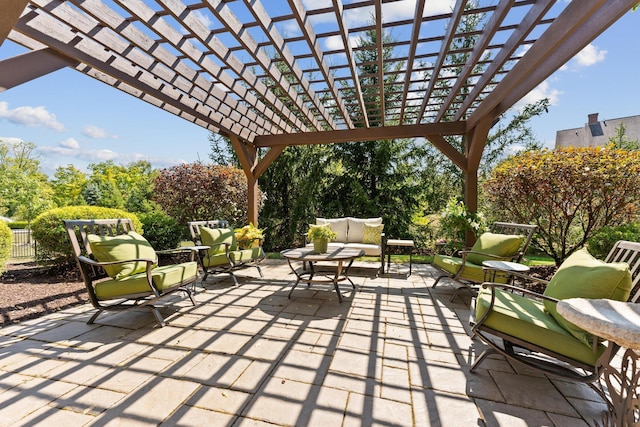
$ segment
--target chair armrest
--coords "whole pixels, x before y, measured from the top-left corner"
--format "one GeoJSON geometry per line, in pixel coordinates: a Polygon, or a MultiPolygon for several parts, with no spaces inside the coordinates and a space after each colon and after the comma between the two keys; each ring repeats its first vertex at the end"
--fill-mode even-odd
{"type": "Polygon", "coordinates": [[[481,288],[491,288],[491,292],[494,293],[494,288],[500,288],[524,293],[533,297],[557,303],[559,299],[547,296],[528,289],[517,286],[506,284],[491,282],[485,282],[481,284],[481,288]]]}
{"type": "Polygon", "coordinates": [[[493,260],[504,261],[508,261],[512,260],[515,256],[500,256],[486,253],[482,252],[467,250],[458,251],[462,259],[465,260],[468,254],[473,254],[480,255],[482,256],[491,258],[493,260]]]}

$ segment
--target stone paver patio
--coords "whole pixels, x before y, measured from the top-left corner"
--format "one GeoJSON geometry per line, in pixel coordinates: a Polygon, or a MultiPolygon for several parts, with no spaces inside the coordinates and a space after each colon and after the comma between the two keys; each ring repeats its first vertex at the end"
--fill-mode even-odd
{"type": "Polygon", "coordinates": [[[514,365],[499,357],[488,360],[472,375],[468,370],[475,352],[482,350],[481,342],[472,341],[466,333],[469,313],[468,294],[452,303],[448,300],[454,288],[446,283],[432,290],[434,270],[427,265],[413,265],[413,275],[406,278],[407,265],[392,265],[390,274],[373,278],[375,264],[359,263],[352,275],[358,292],[343,284],[344,303],[340,304],[331,286],[297,286],[290,301],[287,297],[293,277],[285,261],[268,260],[263,264],[264,280],[252,269],[239,272],[239,287],[223,276],[207,279],[208,290],[197,292],[195,308],[179,295],[162,309],[169,325],[157,329],[152,314],[146,310],[101,315],[93,326],[85,323],[94,310],[88,304],[0,330],[0,425],[63,425],[67,427],[89,425],[270,426],[275,425],[366,426],[591,426],[607,406],[588,386],[552,379],[514,365]]]}

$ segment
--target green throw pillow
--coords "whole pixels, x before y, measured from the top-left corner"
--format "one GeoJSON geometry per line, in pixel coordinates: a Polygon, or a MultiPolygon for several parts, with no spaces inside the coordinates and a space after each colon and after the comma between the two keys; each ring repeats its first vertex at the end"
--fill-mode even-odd
{"type": "MultiPolygon", "coordinates": [[[[595,258],[584,248],[575,252],[564,261],[551,280],[545,291],[544,295],[559,299],[577,298],[598,299],[609,299],[621,301],[626,301],[629,297],[632,286],[632,280],[628,263],[606,263],[595,258]]],[[[558,323],[578,339],[590,346],[592,335],[564,319],[556,310],[556,304],[549,301],[544,301],[545,308],[558,323]]]]}
{"type": "MultiPolygon", "coordinates": [[[[150,259],[154,260],[154,268],[157,263],[157,256],[155,251],[146,239],[136,232],[131,231],[127,234],[112,236],[100,236],[91,234],[87,236],[91,250],[96,260],[100,262],[104,262],[123,261],[135,259],[150,259]]],[[[111,265],[104,267],[105,272],[111,277],[115,279],[121,279],[139,273],[146,271],[146,262],[132,262],[128,263],[111,265]]]]}
{"type": "Polygon", "coordinates": [[[374,244],[379,245],[381,242],[381,236],[384,226],[383,224],[378,225],[365,223],[364,226],[363,236],[362,243],[367,244],[374,244]]]}
{"type": "MultiPolygon", "coordinates": [[[[480,235],[471,249],[471,251],[479,252],[502,257],[507,257],[515,255],[518,251],[523,242],[524,237],[520,235],[510,235],[487,232],[480,235]]],[[[467,261],[477,265],[481,265],[483,261],[487,260],[496,259],[491,257],[478,254],[468,254],[466,259],[467,261]]]]}
{"type": "Polygon", "coordinates": [[[200,227],[201,245],[212,247],[208,254],[216,254],[225,253],[225,246],[221,243],[228,243],[230,246],[230,250],[237,250],[237,244],[234,230],[225,228],[216,228],[200,227]]]}

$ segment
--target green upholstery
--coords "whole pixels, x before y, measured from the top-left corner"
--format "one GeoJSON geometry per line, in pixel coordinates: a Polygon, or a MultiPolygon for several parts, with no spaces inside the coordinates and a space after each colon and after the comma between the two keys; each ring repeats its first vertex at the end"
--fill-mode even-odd
{"type": "MultiPolygon", "coordinates": [[[[453,275],[456,275],[462,265],[462,258],[444,255],[440,254],[436,254],[434,258],[433,264],[453,275]]],[[[484,271],[481,265],[477,265],[467,261],[463,272],[458,279],[472,281],[470,282],[480,283],[485,281],[484,276],[484,271]]],[[[507,279],[504,275],[495,275],[495,282],[500,283],[506,283],[507,279]]]]}
{"type": "MultiPolygon", "coordinates": [[[[479,236],[477,240],[471,249],[472,252],[479,252],[486,254],[502,257],[510,257],[516,254],[524,241],[525,237],[521,235],[516,235],[498,234],[489,232],[485,232],[479,236]]],[[[467,254],[467,261],[473,264],[480,265],[486,260],[496,259],[495,258],[474,253],[467,254]]]]}
{"type": "MultiPolygon", "coordinates": [[[[107,300],[117,298],[123,298],[132,295],[144,294],[147,295],[152,293],[146,278],[146,273],[143,272],[125,277],[121,279],[115,279],[103,281],[95,284],[95,292],[98,300],[107,300]]],[[[197,275],[197,263],[194,261],[180,264],[164,266],[155,268],[152,272],[152,280],[154,285],[161,293],[166,290],[175,287],[179,284],[197,275]]]]}
{"type": "MultiPolygon", "coordinates": [[[[606,263],[593,257],[585,248],[575,252],[563,262],[545,290],[544,295],[559,299],[576,298],[599,299],[609,299],[621,301],[626,301],[629,297],[632,287],[632,280],[628,264],[624,263],[606,263]]],[[[555,303],[545,301],[544,307],[556,321],[578,339],[590,347],[592,339],[592,335],[577,327],[557,313],[555,303]]]]}
{"type": "MultiPolygon", "coordinates": [[[[595,366],[596,361],[605,349],[605,345],[599,344],[596,352],[574,336],[557,322],[551,315],[546,312],[543,303],[526,297],[499,289],[495,289],[496,299],[491,313],[482,325],[516,338],[520,339],[591,366],[595,366]]],[[[483,288],[479,292],[476,300],[475,319],[481,319],[487,311],[490,304],[491,290],[483,288]]]]}
{"type": "Polygon", "coordinates": [[[232,261],[236,264],[253,260],[261,256],[262,254],[262,250],[259,246],[255,248],[251,248],[240,250],[230,252],[230,256],[232,261]]]}
{"type": "Polygon", "coordinates": [[[361,242],[365,244],[372,244],[381,245],[382,233],[385,224],[373,224],[365,223],[363,230],[363,237],[361,242]]]}
{"type": "Polygon", "coordinates": [[[200,236],[202,245],[209,246],[211,247],[209,254],[218,254],[225,253],[225,245],[222,243],[227,243],[230,245],[229,250],[237,250],[237,243],[234,230],[226,228],[216,228],[200,227],[200,236]]]}
{"type": "MultiPolygon", "coordinates": [[[[129,233],[115,236],[102,236],[91,234],[87,235],[91,250],[96,260],[100,262],[104,262],[123,261],[135,259],[150,259],[157,263],[157,257],[155,251],[146,239],[134,231],[130,231],[129,233]]],[[[132,262],[122,264],[110,265],[104,266],[104,270],[111,278],[118,279],[122,279],[134,274],[146,271],[146,262],[132,262]]]]}

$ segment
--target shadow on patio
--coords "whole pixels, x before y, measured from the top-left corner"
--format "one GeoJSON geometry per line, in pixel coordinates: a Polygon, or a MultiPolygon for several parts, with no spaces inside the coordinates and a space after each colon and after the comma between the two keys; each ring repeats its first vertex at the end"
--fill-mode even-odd
{"type": "Polygon", "coordinates": [[[146,310],[101,315],[93,326],[85,323],[94,310],[88,304],[0,330],[0,425],[50,424],[79,425],[298,425],[347,426],[351,425],[536,426],[591,425],[607,406],[587,386],[551,379],[513,365],[498,357],[486,362],[474,375],[467,372],[475,352],[483,349],[466,334],[470,300],[449,302],[453,286],[430,287],[435,273],[429,265],[414,265],[411,277],[401,273],[409,266],[393,266],[391,274],[375,278],[365,264],[358,264],[351,274],[358,291],[342,286],[344,301],[341,305],[330,285],[298,286],[289,301],[287,294],[294,279],[285,261],[269,260],[263,264],[264,280],[251,270],[241,273],[237,287],[225,275],[208,279],[208,291],[198,290],[196,308],[178,295],[161,309],[169,325],[156,329],[154,317],[146,310]]]}

